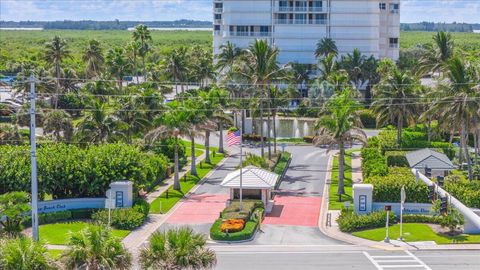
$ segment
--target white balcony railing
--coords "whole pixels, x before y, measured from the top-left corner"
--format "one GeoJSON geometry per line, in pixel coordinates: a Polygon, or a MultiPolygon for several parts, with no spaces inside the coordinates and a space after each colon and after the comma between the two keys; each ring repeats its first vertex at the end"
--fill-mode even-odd
{"type": "Polygon", "coordinates": [[[325,19],[315,19],[311,20],[303,19],[276,19],[275,22],[275,24],[283,25],[290,24],[297,24],[295,25],[302,24],[320,25],[324,25],[327,24],[327,20],[325,19]]]}
{"type": "Polygon", "coordinates": [[[270,32],[228,32],[226,33],[228,36],[239,37],[268,37],[272,35],[272,33],[270,32]]]}
{"type": "Polygon", "coordinates": [[[398,44],[392,43],[390,43],[389,46],[389,48],[399,48],[399,44],[397,43],[398,44]]]}
{"type": "Polygon", "coordinates": [[[214,30],[214,35],[216,36],[220,36],[221,34],[221,30],[214,30]]]}
{"type": "Polygon", "coordinates": [[[214,12],[217,13],[222,13],[223,12],[223,8],[214,8],[214,12]]]}
{"type": "Polygon", "coordinates": [[[222,19],[214,19],[214,24],[222,24],[222,19]]]}
{"type": "Polygon", "coordinates": [[[276,7],[276,12],[305,12],[309,11],[310,12],[324,12],[324,8],[322,7],[291,7],[280,6],[276,7]]]}

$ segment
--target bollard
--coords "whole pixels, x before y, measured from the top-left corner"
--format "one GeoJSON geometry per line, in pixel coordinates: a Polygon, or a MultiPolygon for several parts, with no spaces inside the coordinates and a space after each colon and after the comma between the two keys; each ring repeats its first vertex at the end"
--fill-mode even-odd
{"type": "Polygon", "coordinates": [[[168,199],[169,195],[168,191],[169,192],[168,188],[166,191],[166,199],[168,199]]]}

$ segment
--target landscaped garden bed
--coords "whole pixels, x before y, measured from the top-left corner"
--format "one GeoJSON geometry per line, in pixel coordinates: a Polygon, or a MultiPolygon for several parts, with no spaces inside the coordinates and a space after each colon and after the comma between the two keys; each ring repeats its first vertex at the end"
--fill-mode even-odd
{"type": "Polygon", "coordinates": [[[243,200],[243,208],[240,207],[240,201],[232,201],[231,204],[223,210],[219,218],[213,224],[210,230],[210,238],[217,241],[227,241],[231,242],[251,240],[254,236],[263,218],[264,210],[264,206],[261,201],[243,200]]]}
{"type": "Polygon", "coordinates": [[[345,155],[344,178],[344,185],[345,193],[341,197],[337,195],[338,185],[339,163],[339,159],[338,155],[334,156],[333,160],[332,169],[331,181],[329,189],[329,210],[341,210],[344,206],[345,202],[349,202],[353,205],[352,188],[352,174],[351,161],[352,157],[351,156],[351,152],[346,152],[345,155]]]}

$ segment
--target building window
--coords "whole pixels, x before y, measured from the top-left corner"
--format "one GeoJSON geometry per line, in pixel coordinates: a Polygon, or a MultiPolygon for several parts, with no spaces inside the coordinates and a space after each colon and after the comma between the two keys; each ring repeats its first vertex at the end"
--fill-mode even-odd
{"type": "Polygon", "coordinates": [[[398,4],[390,4],[390,13],[393,13],[397,14],[399,13],[399,9],[400,5],[398,4]]]}
{"type": "Polygon", "coordinates": [[[295,24],[306,24],[307,19],[306,14],[295,14],[295,24]]]}
{"type": "Polygon", "coordinates": [[[223,3],[215,3],[215,7],[216,9],[220,9],[223,8],[223,3]]]}
{"type": "Polygon", "coordinates": [[[214,30],[216,31],[220,31],[220,25],[214,25],[214,30]]]}
{"type": "Polygon", "coordinates": [[[390,38],[389,41],[389,47],[392,48],[399,48],[399,39],[397,38],[390,38]]]}
{"type": "Polygon", "coordinates": [[[221,20],[222,18],[222,14],[215,14],[214,17],[215,20],[221,20]]]}
{"type": "Polygon", "coordinates": [[[386,10],[386,3],[379,3],[379,6],[380,10],[386,10]]]}

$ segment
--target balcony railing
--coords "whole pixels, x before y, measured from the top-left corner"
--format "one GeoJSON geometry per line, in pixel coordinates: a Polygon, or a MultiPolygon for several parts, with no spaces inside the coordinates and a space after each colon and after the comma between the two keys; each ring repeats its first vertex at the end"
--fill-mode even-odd
{"type": "Polygon", "coordinates": [[[399,44],[397,43],[390,43],[389,46],[391,48],[399,48],[399,44]]]}
{"type": "Polygon", "coordinates": [[[292,7],[278,6],[276,9],[277,12],[308,12],[306,11],[313,12],[324,12],[324,8],[322,7],[292,7]]]}
{"type": "Polygon", "coordinates": [[[221,30],[214,30],[214,35],[216,36],[220,36],[221,34],[221,30]]]}
{"type": "Polygon", "coordinates": [[[223,12],[223,8],[214,8],[214,12],[217,13],[222,13],[223,12]]]}
{"type": "Polygon", "coordinates": [[[245,37],[251,37],[249,36],[256,37],[268,37],[272,35],[272,33],[270,32],[228,32],[228,36],[245,37]]]}
{"type": "Polygon", "coordinates": [[[222,24],[222,19],[214,19],[214,24],[222,24]]]}
{"type": "Polygon", "coordinates": [[[325,19],[314,19],[310,20],[304,19],[276,19],[275,22],[275,24],[285,25],[286,24],[306,24],[319,25],[323,25],[327,24],[327,20],[325,19]]]}

